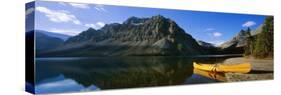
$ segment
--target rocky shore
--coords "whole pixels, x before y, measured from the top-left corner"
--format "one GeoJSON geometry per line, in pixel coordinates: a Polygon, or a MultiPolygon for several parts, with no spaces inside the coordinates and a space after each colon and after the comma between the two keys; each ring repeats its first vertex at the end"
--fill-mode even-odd
{"type": "Polygon", "coordinates": [[[237,57],[233,58],[230,58],[224,61],[223,64],[237,64],[245,62],[250,62],[252,67],[250,72],[246,74],[236,73],[226,73],[225,75],[228,82],[246,81],[259,80],[270,80],[274,78],[274,68],[273,59],[257,59],[249,57],[250,58],[242,57],[237,57]]]}

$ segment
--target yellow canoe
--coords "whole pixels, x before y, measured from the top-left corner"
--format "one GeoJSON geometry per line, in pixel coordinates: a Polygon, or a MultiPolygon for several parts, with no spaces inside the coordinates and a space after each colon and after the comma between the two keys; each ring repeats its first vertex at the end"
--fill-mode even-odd
{"type": "Polygon", "coordinates": [[[193,62],[193,65],[195,69],[206,70],[204,71],[219,72],[226,72],[241,73],[246,73],[250,72],[251,68],[251,64],[249,63],[233,64],[205,64],[193,62]]]}
{"type": "Polygon", "coordinates": [[[225,76],[224,73],[214,72],[205,71],[205,70],[194,69],[193,72],[195,74],[196,74],[210,78],[210,79],[214,79],[219,81],[226,82],[227,81],[225,76]]]}

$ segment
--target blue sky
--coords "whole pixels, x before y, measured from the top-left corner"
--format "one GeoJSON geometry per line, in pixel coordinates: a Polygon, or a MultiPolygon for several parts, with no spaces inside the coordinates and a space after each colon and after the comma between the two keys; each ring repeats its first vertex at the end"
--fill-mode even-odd
{"type": "MultiPolygon", "coordinates": [[[[167,18],[174,20],[180,27],[184,29],[186,33],[191,34],[195,39],[204,41],[212,43],[217,45],[230,39],[238,33],[241,29],[245,29],[249,27],[254,30],[264,22],[265,16],[259,15],[254,15],[232,14],[225,13],[203,12],[196,11],[178,10],[159,9],[153,8],[127,7],[121,6],[113,6],[90,4],[69,3],[61,2],[49,2],[37,1],[34,10],[36,15],[35,18],[35,28],[42,30],[70,35],[75,35],[91,27],[98,29],[106,24],[113,23],[121,23],[131,16],[142,17],[150,17],[156,15],[162,15],[167,18]]],[[[27,12],[31,10],[33,9],[27,9],[27,12]]],[[[29,16],[28,12],[26,15],[29,16]]]]}

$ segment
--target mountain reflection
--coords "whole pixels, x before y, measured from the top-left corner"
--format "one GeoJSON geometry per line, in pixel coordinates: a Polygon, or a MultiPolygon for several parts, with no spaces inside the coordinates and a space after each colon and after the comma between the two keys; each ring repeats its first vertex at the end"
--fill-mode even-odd
{"type": "Polygon", "coordinates": [[[52,78],[47,79],[42,81],[36,85],[35,92],[40,94],[49,93],[56,93],[69,92],[86,91],[99,90],[99,88],[93,85],[86,87],[85,87],[82,85],[78,83],[74,80],[67,78],[64,77],[64,75],[59,75],[59,76],[52,78]]]}
{"type": "Polygon", "coordinates": [[[101,89],[111,89],[122,88],[141,87],[153,86],[174,85],[178,85],[184,83],[186,78],[192,75],[193,71],[192,60],[188,58],[172,57],[141,57],[111,58],[95,57],[97,58],[90,58],[70,59],[66,59],[62,60],[57,58],[37,59],[37,63],[36,67],[37,67],[36,79],[37,83],[39,83],[50,77],[58,76],[59,74],[63,74],[67,78],[73,79],[78,83],[86,87],[93,85],[95,85],[101,89]]]}

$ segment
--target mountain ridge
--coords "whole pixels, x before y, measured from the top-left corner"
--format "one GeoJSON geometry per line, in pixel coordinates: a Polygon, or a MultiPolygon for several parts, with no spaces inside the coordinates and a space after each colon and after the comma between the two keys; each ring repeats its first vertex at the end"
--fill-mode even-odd
{"type": "Polygon", "coordinates": [[[77,35],[69,38],[60,49],[53,50],[48,54],[55,55],[60,55],[59,52],[70,53],[65,55],[74,56],[121,56],[158,55],[166,56],[175,55],[179,56],[188,55],[195,55],[204,53],[204,51],[201,47],[191,35],[187,33],[181,28],[177,25],[175,21],[160,15],[156,15],[149,18],[143,18],[131,17],[122,23],[121,24],[117,23],[107,24],[102,28],[97,30],[90,28],[88,30],[84,31],[77,35]]]}
{"type": "Polygon", "coordinates": [[[35,30],[36,32],[40,32],[45,34],[46,35],[53,37],[59,38],[65,41],[70,37],[71,37],[71,36],[59,33],[56,33],[43,30],[35,30]]]}
{"type": "Polygon", "coordinates": [[[33,30],[34,32],[32,33],[35,33],[36,41],[35,39],[36,45],[35,43],[36,47],[36,52],[40,53],[40,52],[56,48],[61,45],[62,45],[64,41],[62,39],[55,37],[50,36],[46,34],[43,32],[41,32],[37,30],[33,30]]]}

